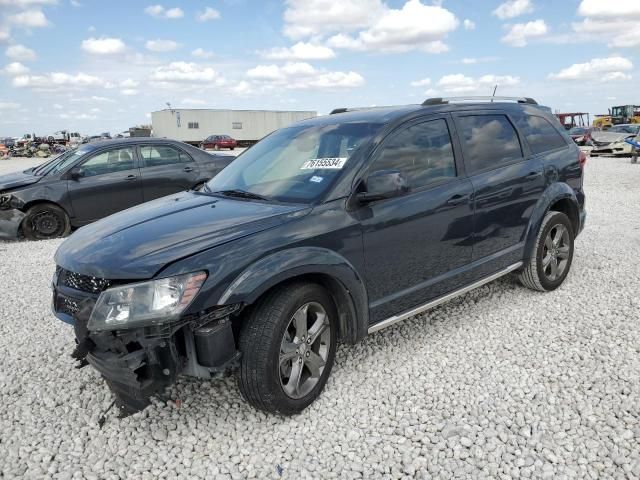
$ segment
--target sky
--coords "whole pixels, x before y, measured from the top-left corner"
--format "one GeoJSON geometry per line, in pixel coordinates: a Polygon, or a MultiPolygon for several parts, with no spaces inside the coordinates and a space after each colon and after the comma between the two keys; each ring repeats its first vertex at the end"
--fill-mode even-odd
{"type": "Polygon", "coordinates": [[[90,135],[105,132],[117,133],[135,125],[150,123],[150,112],[166,108],[204,108],[313,110],[326,115],[332,108],[417,103],[434,96],[490,95],[497,84],[497,95],[532,97],[556,111],[581,111],[604,114],[611,105],[640,104],[640,93],[634,84],[638,76],[636,55],[640,50],[640,0],[199,0],[156,3],[137,0],[0,0],[0,136],[19,136],[30,131],[42,136],[63,129],[90,135]]]}

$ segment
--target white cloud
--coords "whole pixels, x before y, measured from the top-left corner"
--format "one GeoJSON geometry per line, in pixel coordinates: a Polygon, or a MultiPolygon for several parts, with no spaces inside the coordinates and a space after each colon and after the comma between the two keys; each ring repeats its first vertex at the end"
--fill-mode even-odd
{"type": "Polygon", "coordinates": [[[424,79],[413,81],[410,84],[411,86],[416,87],[422,87],[431,85],[431,79],[429,78],[424,78],[424,79]]]}
{"type": "Polygon", "coordinates": [[[0,99],[0,110],[7,110],[12,109],[10,110],[16,109],[20,107],[20,104],[15,102],[11,102],[1,101],[0,99]]]}
{"type": "Polygon", "coordinates": [[[165,52],[174,51],[179,48],[180,45],[176,42],[171,40],[165,40],[158,39],[154,40],[150,40],[145,43],[146,49],[156,52],[165,52]]]}
{"type": "Polygon", "coordinates": [[[213,52],[205,50],[201,48],[195,48],[191,53],[191,55],[197,58],[208,59],[215,57],[215,55],[213,52]]]}
{"type": "Polygon", "coordinates": [[[37,56],[35,51],[20,44],[16,44],[8,47],[5,52],[6,56],[12,59],[24,61],[31,61],[36,60],[37,56]]]}
{"type": "Polygon", "coordinates": [[[106,97],[93,95],[94,96],[88,97],[83,97],[71,98],[72,103],[73,102],[89,102],[110,103],[116,103],[115,100],[106,97]]]}
{"type": "Polygon", "coordinates": [[[481,92],[487,92],[497,84],[501,88],[514,86],[520,83],[519,77],[510,76],[484,75],[477,78],[470,77],[462,74],[451,74],[443,76],[438,82],[437,85],[439,89],[447,93],[460,94],[471,94],[481,92]]]}
{"type": "Polygon", "coordinates": [[[496,57],[490,56],[492,57],[467,57],[463,58],[458,62],[462,64],[469,65],[483,63],[493,62],[497,61],[500,57],[496,57]]]}
{"type": "Polygon", "coordinates": [[[366,50],[380,52],[402,52],[419,49],[429,53],[441,53],[447,51],[448,47],[443,41],[449,33],[457,29],[459,22],[453,13],[443,7],[435,5],[423,5],[420,0],[408,0],[401,9],[393,9],[386,7],[368,27],[354,36],[343,33],[332,36],[328,42],[329,46],[354,50],[366,50]]]}
{"type": "Polygon", "coordinates": [[[578,9],[578,15],[586,17],[583,21],[571,24],[574,31],[573,36],[561,39],[566,42],[578,39],[582,41],[597,41],[606,42],[609,47],[618,48],[640,47],[640,2],[632,0],[618,0],[614,2],[599,0],[582,0],[578,9]]]}
{"type": "Polygon", "coordinates": [[[173,62],[156,68],[149,77],[154,86],[163,87],[170,87],[178,85],[201,84],[222,85],[225,81],[212,67],[204,66],[191,62],[181,62],[173,62]]]}
{"type": "Polygon", "coordinates": [[[2,72],[10,76],[24,75],[29,72],[29,68],[19,62],[12,62],[5,66],[2,72]]]}
{"type": "Polygon", "coordinates": [[[585,63],[580,63],[574,64],[556,73],[549,74],[549,79],[559,80],[582,81],[594,81],[605,82],[619,80],[627,80],[631,79],[631,75],[627,73],[633,69],[633,64],[628,58],[617,56],[605,58],[595,58],[585,63]]]}
{"type": "Polygon", "coordinates": [[[124,89],[120,91],[121,94],[127,96],[133,96],[138,94],[138,90],[137,89],[129,88],[128,89],[124,89]]]}
{"type": "Polygon", "coordinates": [[[58,0],[0,0],[0,6],[5,6],[21,8],[21,9],[40,6],[49,5],[54,5],[58,3],[58,0]]]}
{"type": "Polygon", "coordinates": [[[463,23],[465,30],[475,30],[476,26],[475,22],[469,19],[465,19],[463,23]]]}
{"type": "Polygon", "coordinates": [[[10,31],[5,27],[1,27],[0,25],[0,42],[4,42],[9,40],[10,38],[10,31]]]}
{"type": "Polygon", "coordinates": [[[548,33],[548,28],[544,20],[539,19],[525,23],[520,23],[512,25],[506,35],[501,38],[502,42],[514,47],[523,47],[527,45],[530,38],[540,38],[548,33]]]}
{"type": "Polygon", "coordinates": [[[274,48],[268,51],[261,52],[262,56],[269,59],[278,60],[322,60],[334,58],[335,54],[331,48],[320,45],[315,45],[311,43],[299,42],[288,48],[274,48]]]}
{"type": "Polygon", "coordinates": [[[232,94],[233,93],[240,96],[244,96],[253,94],[254,90],[252,86],[249,82],[243,80],[231,87],[232,94]]]}
{"type": "Polygon", "coordinates": [[[181,102],[181,104],[188,105],[205,105],[207,102],[201,99],[189,98],[184,98],[181,102]]]}
{"type": "Polygon", "coordinates": [[[492,13],[496,16],[501,19],[508,19],[516,17],[533,11],[533,6],[530,0],[508,0],[497,7],[492,13]]]}
{"type": "Polygon", "coordinates": [[[332,90],[358,87],[364,84],[364,78],[357,73],[352,71],[347,72],[319,70],[307,63],[301,62],[288,62],[284,66],[272,65],[259,65],[246,72],[248,78],[264,86],[292,89],[309,89],[332,90]]]}
{"type": "Polygon", "coordinates": [[[130,78],[128,78],[120,82],[119,86],[125,88],[133,88],[138,87],[140,83],[130,78]]]}
{"type": "Polygon", "coordinates": [[[93,38],[93,37],[82,41],[81,48],[89,53],[97,55],[111,55],[123,53],[126,49],[125,43],[120,38],[93,38]]]}
{"type": "Polygon", "coordinates": [[[177,7],[171,8],[165,8],[164,6],[156,4],[145,8],[145,13],[155,18],[161,18],[172,19],[183,18],[184,14],[183,10],[177,7]]]}
{"type": "Polygon", "coordinates": [[[60,110],[64,108],[63,105],[56,103],[55,103],[51,106],[55,109],[60,110]]]}
{"type": "Polygon", "coordinates": [[[204,11],[198,13],[196,17],[198,21],[203,22],[214,20],[221,18],[220,12],[217,10],[211,7],[206,7],[204,11]]]}
{"type": "Polygon", "coordinates": [[[49,25],[49,21],[41,10],[37,9],[30,9],[8,16],[7,18],[10,23],[27,28],[41,28],[49,25]]]}
{"type": "Polygon", "coordinates": [[[82,73],[72,74],[61,72],[53,72],[40,75],[22,75],[14,77],[12,82],[13,86],[23,88],[27,87],[45,90],[52,90],[72,88],[97,87],[110,88],[112,84],[102,78],[82,73]]]}

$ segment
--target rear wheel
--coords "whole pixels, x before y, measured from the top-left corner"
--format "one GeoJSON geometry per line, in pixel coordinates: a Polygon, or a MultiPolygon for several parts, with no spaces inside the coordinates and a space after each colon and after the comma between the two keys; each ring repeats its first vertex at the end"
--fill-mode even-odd
{"type": "Polygon", "coordinates": [[[288,415],[299,413],[318,397],[325,385],[334,361],[336,346],[337,313],[332,298],[321,286],[311,283],[293,283],[269,293],[254,309],[243,327],[240,338],[240,347],[242,354],[241,366],[237,373],[239,388],[244,398],[253,406],[267,412],[288,415]]]}
{"type": "Polygon", "coordinates": [[[69,235],[71,228],[69,217],[63,209],[53,204],[39,204],[28,209],[22,223],[22,230],[24,235],[27,239],[36,240],[49,239],[69,235]]]}
{"type": "Polygon", "coordinates": [[[523,285],[534,290],[543,291],[550,291],[556,289],[562,284],[569,272],[572,262],[574,250],[574,236],[573,227],[568,217],[563,213],[555,211],[549,211],[544,218],[535,244],[531,259],[524,269],[520,274],[520,280],[523,285]]]}

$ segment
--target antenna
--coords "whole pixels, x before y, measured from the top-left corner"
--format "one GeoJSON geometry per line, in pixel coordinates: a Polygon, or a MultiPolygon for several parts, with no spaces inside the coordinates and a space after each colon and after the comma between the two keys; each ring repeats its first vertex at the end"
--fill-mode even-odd
{"type": "MultiPolygon", "coordinates": [[[[492,98],[495,97],[496,92],[498,87],[498,84],[496,84],[493,91],[492,98]]],[[[490,102],[493,103],[493,100],[490,102]]]]}

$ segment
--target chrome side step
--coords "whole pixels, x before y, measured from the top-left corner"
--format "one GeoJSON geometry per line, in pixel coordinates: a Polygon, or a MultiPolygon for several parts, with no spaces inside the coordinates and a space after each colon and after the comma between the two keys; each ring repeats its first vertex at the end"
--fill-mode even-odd
{"type": "Polygon", "coordinates": [[[479,280],[458,290],[451,292],[420,306],[414,308],[401,314],[393,316],[369,327],[368,334],[378,331],[406,319],[433,308],[470,291],[491,282],[520,268],[523,264],[521,261],[480,280],[479,280]]]}

